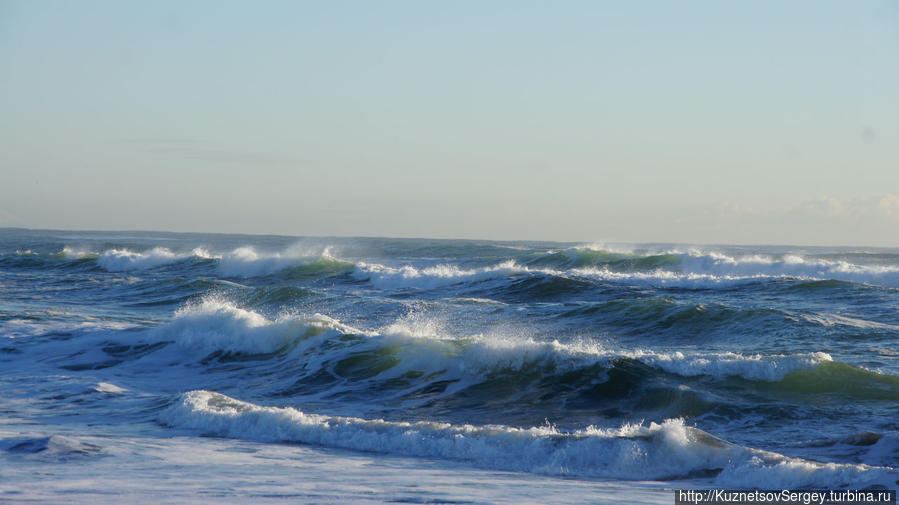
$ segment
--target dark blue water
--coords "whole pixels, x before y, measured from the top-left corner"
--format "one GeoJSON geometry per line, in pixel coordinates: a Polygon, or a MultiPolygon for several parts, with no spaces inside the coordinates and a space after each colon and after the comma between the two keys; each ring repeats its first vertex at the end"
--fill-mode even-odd
{"type": "MultiPolygon", "coordinates": [[[[559,243],[323,238],[152,233],[58,232],[0,229],[0,417],[35,426],[97,427],[113,436],[167,432],[318,446],[459,461],[476,467],[588,478],[661,479],[755,487],[895,485],[899,404],[899,250],[879,249],[654,245],[618,246],[559,243]]],[[[22,451],[31,446],[9,442],[1,447],[22,451]]]]}

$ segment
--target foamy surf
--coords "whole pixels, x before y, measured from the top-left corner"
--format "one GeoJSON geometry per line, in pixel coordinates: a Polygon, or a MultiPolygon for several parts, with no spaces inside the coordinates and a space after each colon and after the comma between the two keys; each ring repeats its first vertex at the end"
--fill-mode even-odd
{"type": "MultiPolygon", "coordinates": [[[[639,246],[590,248],[554,243],[380,239],[298,239],[290,237],[0,230],[0,411],[0,463],[17,485],[53,504],[81,479],[147,472],[201,494],[207,479],[240,469],[242,475],[293,483],[289,500],[344,502],[345,494],[312,497],[301,492],[294,465],[307,481],[363,490],[372,479],[397,483],[390,500],[496,502],[496,494],[411,494],[402,483],[467,482],[476,475],[491,485],[524,483],[517,498],[557,486],[572,504],[583,497],[569,490],[610,486],[624,491],[624,503],[640,502],[636,489],[669,489],[671,483],[641,483],[642,479],[675,479],[682,487],[894,485],[896,436],[892,413],[899,396],[897,292],[890,287],[899,264],[897,251],[819,248],[639,246]],[[51,482],[35,477],[49,461],[70,478],[51,482]],[[344,483],[354,460],[364,466],[344,483]]],[[[671,500],[667,493],[645,495],[655,502],[671,500]]]]}
{"type": "Polygon", "coordinates": [[[464,461],[484,468],[566,476],[611,478],[635,480],[684,478],[710,472],[717,474],[716,483],[723,486],[762,487],[773,482],[784,488],[819,486],[839,487],[894,483],[899,475],[892,468],[813,462],[733,445],[672,418],[661,423],[627,424],[617,428],[590,427],[571,432],[561,431],[552,426],[526,428],[462,425],[434,422],[403,422],[310,414],[291,407],[264,407],[241,401],[210,391],[192,391],[182,395],[160,418],[166,424],[207,434],[272,442],[294,442],[361,451],[464,461]]]}

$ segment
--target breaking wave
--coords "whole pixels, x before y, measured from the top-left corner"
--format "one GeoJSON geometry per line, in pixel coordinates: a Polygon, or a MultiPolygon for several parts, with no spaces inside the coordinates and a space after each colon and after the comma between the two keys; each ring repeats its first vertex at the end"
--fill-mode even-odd
{"type": "Polygon", "coordinates": [[[632,480],[685,478],[710,474],[717,475],[716,484],[726,486],[799,488],[811,486],[841,487],[896,483],[897,474],[893,469],[856,464],[819,463],[734,445],[674,419],[658,424],[626,424],[616,428],[589,427],[574,431],[562,431],[550,425],[530,428],[519,428],[497,425],[478,426],[433,422],[403,422],[310,414],[291,407],[265,407],[237,400],[215,392],[196,390],[181,395],[170,408],[162,413],[161,420],[168,425],[214,435],[272,442],[294,442],[354,450],[464,461],[485,468],[558,475],[627,479],[632,480]]]}
{"type": "MultiPolygon", "coordinates": [[[[600,250],[583,247],[508,257],[490,264],[471,267],[450,263],[427,265],[411,263],[387,265],[363,261],[354,263],[338,258],[329,247],[314,249],[294,247],[278,252],[263,252],[251,246],[244,246],[222,253],[214,253],[202,248],[178,252],[161,246],[139,252],[126,248],[112,248],[99,253],[67,247],[60,253],[61,257],[73,259],[94,259],[100,267],[111,272],[152,269],[181,262],[188,259],[212,260],[220,276],[246,278],[283,274],[300,278],[333,275],[350,272],[355,279],[367,281],[376,288],[389,290],[409,288],[432,289],[459,284],[475,284],[497,280],[513,280],[522,276],[544,276],[567,279],[583,279],[587,281],[678,288],[718,288],[776,280],[788,280],[810,282],[844,282],[899,288],[899,265],[892,263],[853,263],[859,259],[851,255],[837,258],[798,254],[773,255],[724,253],[699,249],[631,252],[616,250],[600,250]]],[[[28,250],[17,252],[18,262],[35,261],[42,256],[28,250]]]]}
{"type": "Polygon", "coordinates": [[[351,270],[354,264],[340,260],[333,256],[328,248],[317,254],[310,254],[306,252],[286,252],[262,253],[248,246],[239,248],[222,256],[218,266],[220,273],[227,277],[252,277],[272,275],[286,270],[296,275],[333,274],[351,270]]]}
{"type": "Polygon", "coordinates": [[[776,279],[833,280],[897,287],[899,283],[899,266],[892,264],[856,264],[844,259],[828,259],[796,254],[771,255],[751,254],[742,256],[711,251],[693,250],[685,252],[675,250],[658,253],[631,253],[583,248],[576,248],[548,254],[531,259],[529,264],[547,267],[563,267],[575,274],[607,281],[629,282],[678,287],[712,287],[776,279]]]}
{"type": "Polygon", "coordinates": [[[287,349],[291,344],[330,330],[329,336],[351,335],[358,338],[345,341],[352,344],[339,348],[330,347],[329,352],[338,353],[330,359],[339,361],[341,357],[358,356],[364,351],[392,350],[396,355],[399,374],[421,367],[427,372],[487,373],[503,369],[522,369],[534,364],[551,365],[554,370],[569,370],[597,364],[605,364],[617,359],[632,359],[667,372],[687,377],[702,375],[721,377],[736,376],[752,380],[779,381],[792,372],[813,368],[832,359],[828,354],[821,352],[793,355],[747,355],[730,352],[714,353],[664,352],[635,349],[628,351],[606,348],[600,343],[585,340],[565,343],[556,340],[542,341],[516,335],[475,335],[464,337],[441,336],[436,333],[442,330],[436,323],[405,318],[378,331],[357,329],[318,313],[309,318],[287,314],[271,320],[254,311],[239,308],[227,300],[208,298],[178,310],[171,322],[152,330],[153,335],[208,352],[217,350],[247,353],[271,353],[287,349]]]}

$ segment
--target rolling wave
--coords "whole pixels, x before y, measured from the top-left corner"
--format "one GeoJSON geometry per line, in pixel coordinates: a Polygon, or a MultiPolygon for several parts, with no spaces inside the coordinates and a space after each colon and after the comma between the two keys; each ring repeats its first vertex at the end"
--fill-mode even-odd
{"type": "MultiPolygon", "coordinates": [[[[299,278],[351,273],[353,278],[370,282],[375,288],[389,290],[410,288],[433,289],[459,284],[473,285],[491,280],[509,280],[524,276],[540,276],[655,287],[714,289],[775,280],[792,280],[800,287],[833,286],[833,281],[899,288],[899,263],[878,257],[880,263],[852,263],[866,257],[828,258],[797,254],[766,255],[754,254],[740,255],[694,249],[688,251],[630,252],[591,249],[582,247],[546,252],[533,252],[509,257],[490,264],[472,268],[450,263],[427,265],[412,263],[387,265],[364,261],[353,262],[338,258],[328,246],[316,250],[293,247],[280,252],[262,252],[251,246],[239,247],[227,252],[215,253],[201,247],[179,252],[161,246],[141,251],[119,247],[96,252],[66,246],[56,257],[77,260],[91,259],[108,272],[122,272],[158,268],[192,259],[214,261],[219,275],[228,278],[250,278],[280,274],[299,278]]],[[[1,261],[22,264],[54,257],[25,251],[17,251],[15,256],[4,255],[1,261]]]]}
{"type": "Polygon", "coordinates": [[[465,268],[451,264],[421,267],[413,265],[391,266],[368,263],[358,263],[354,277],[369,281],[379,289],[396,289],[407,288],[432,289],[464,283],[474,284],[497,279],[514,279],[520,276],[544,276],[571,280],[580,278],[594,281],[662,287],[689,288],[716,288],[779,280],[814,282],[838,281],[899,288],[899,265],[861,265],[842,260],[832,260],[795,255],[769,256],[759,255],[735,256],[714,252],[702,252],[698,251],[645,255],[587,249],[571,249],[557,252],[528,255],[477,268],[465,268]]]}
{"type": "Polygon", "coordinates": [[[159,418],[168,425],[206,434],[271,442],[295,442],[363,451],[456,460],[491,469],[521,471],[542,474],[627,479],[631,480],[687,478],[702,475],[717,475],[716,484],[730,486],[799,488],[810,486],[842,487],[893,484],[898,476],[893,469],[856,464],[824,464],[734,445],[674,419],[658,424],[625,424],[618,428],[590,427],[574,431],[561,431],[551,425],[526,429],[498,425],[476,426],[434,422],[401,422],[310,414],[294,408],[265,407],[237,400],[215,392],[196,390],[183,394],[159,418]]]}
{"type": "Polygon", "coordinates": [[[126,249],[114,249],[102,252],[97,258],[97,262],[101,267],[110,272],[119,272],[150,269],[192,258],[207,259],[214,259],[213,255],[201,248],[197,248],[189,253],[176,253],[166,248],[158,247],[142,252],[137,252],[126,249]]]}
{"type": "Polygon", "coordinates": [[[797,254],[767,255],[756,254],[738,255],[694,249],[686,252],[674,250],[669,251],[640,253],[593,249],[581,247],[525,257],[525,265],[546,268],[559,268],[574,274],[611,282],[628,282],[658,286],[685,287],[717,287],[776,279],[831,280],[899,287],[899,266],[895,262],[886,264],[855,264],[846,260],[819,258],[797,254]]]}
{"type": "Polygon", "coordinates": [[[99,253],[88,250],[65,247],[60,254],[52,257],[79,260],[93,260],[103,269],[110,272],[123,272],[152,269],[183,262],[187,260],[208,260],[215,264],[219,275],[228,278],[244,278],[268,276],[285,271],[295,274],[314,273],[318,271],[327,274],[344,272],[352,268],[353,264],[335,258],[326,247],[321,253],[312,253],[290,250],[283,252],[261,252],[250,246],[243,246],[226,253],[214,253],[200,247],[187,251],[176,251],[163,247],[155,247],[147,250],[137,251],[126,248],[112,248],[99,253]]]}
{"type": "Polygon", "coordinates": [[[185,347],[198,348],[206,352],[222,351],[250,354],[265,354],[274,353],[285,349],[293,343],[329,330],[350,333],[354,330],[326,316],[318,315],[308,318],[285,316],[275,320],[270,320],[256,312],[239,308],[230,302],[207,298],[196,304],[189,304],[177,311],[172,321],[150,331],[151,336],[161,340],[172,340],[185,347]]]}
{"type": "Polygon", "coordinates": [[[222,255],[218,267],[221,274],[227,277],[253,277],[266,276],[286,271],[294,275],[328,275],[348,271],[353,268],[353,264],[339,259],[332,255],[328,247],[317,254],[305,252],[265,253],[257,251],[253,247],[246,246],[222,255]]]}
{"type": "Polygon", "coordinates": [[[554,408],[589,410],[615,408],[622,412],[664,411],[676,415],[698,415],[729,404],[726,392],[747,388],[775,400],[800,395],[799,402],[813,405],[817,395],[840,395],[860,401],[875,399],[899,399],[899,378],[834,361],[828,353],[750,354],[731,352],[694,352],[609,348],[594,340],[543,341],[517,335],[446,336],[438,323],[402,319],[376,330],[357,329],[324,315],[300,316],[287,314],[271,319],[223,300],[208,299],[181,308],[171,322],[148,331],[151,341],[175,343],[205,363],[239,358],[240,367],[228,369],[237,374],[251,371],[257,363],[270,373],[269,395],[381,403],[407,408],[453,405],[463,411],[486,402],[495,406],[502,403],[545,413],[554,408]]]}
{"type": "MultiPolygon", "coordinates": [[[[859,401],[899,399],[899,378],[836,361],[825,352],[798,352],[778,354],[623,348],[596,339],[544,340],[517,334],[476,334],[454,337],[432,318],[406,316],[377,329],[358,329],[322,314],[298,315],[288,311],[272,318],[219,297],[205,297],[180,307],[169,322],[140,332],[143,344],[109,345],[110,331],[134,331],[133,324],[9,319],[0,323],[6,336],[19,338],[53,332],[56,328],[97,334],[101,341],[84,338],[87,352],[65,352],[73,357],[62,360],[66,369],[94,369],[117,366],[150,353],[173,353],[179,361],[203,366],[199,369],[227,373],[237,380],[246,374],[264,373],[270,375],[264,394],[374,403],[383,402],[402,408],[426,408],[451,405],[462,412],[482,404],[517,406],[544,416],[552,409],[604,412],[618,408],[618,415],[663,411],[673,416],[697,415],[730,405],[727,396],[734,390],[751,391],[777,401],[788,400],[811,405],[824,394],[859,401]]],[[[306,296],[292,288],[257,288],[251,292],[264,297],[306,296]]]]}
{"type": "Polygon", "coordinates": [[[462,283],[475,283],[492,279],[504,278],[510,275],[530,272],[528,268],[521,266],[510,260],[491,266],[473,269],[466,269],[450,264],[443,264],[419,268],[409,265],[398,267],[391,267],[378,264],[361,263],[357,266],[354,276],[359,279],[366,280],[376,287],[383,289],[415,288],[422,289],[432,289],[462,283]]]}
{"type": "Polygon", "coordinates": [[[488,372],[503,369],[522,369],[532,364],[551,365],[556,370],[565,370],[606,363],[616,359],[633,359],[667,372],[687,377],[701,375],[718,377],[737,376],[752,380],[776,381],[795,371],[814,367],[832,358],[823,352],[793,355],[745,355],[731,352],[715,353],[694,353],[607,349],[600,343],[588,340],[563,343],[555,340],[540,341],[520,336],[473,335],[466,337],[444,337],[429,333],[440,327],[421,323],[409,324],[408,319],[398,321],[386,327],[380,332],[357,329],[320,314],[309,317],[285,315],[273,320],[253,311],[239,308],[229,301],[212,298],[180,308],[171,322],[152,330],[154,336],[173,340],[182,345],[207,351],[218,350],[247,353],[272,353],[287,349],[290,345],[328,330],[333,331],[332,336],[354,336],[359,338],[344,340],[353,344],[334,359],[364,350],[396,349],[403,374],[416,367],[423,367],[429,372],[453,370],[457,373],[488,372]]]}

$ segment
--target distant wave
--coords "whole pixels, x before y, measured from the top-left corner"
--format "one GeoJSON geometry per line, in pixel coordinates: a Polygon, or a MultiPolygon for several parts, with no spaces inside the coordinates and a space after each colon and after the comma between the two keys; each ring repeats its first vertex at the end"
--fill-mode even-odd
{"type": "Polygon", "coordinates": [[[354,277],[367,280],[379,289],[394,289],[407,288],[431,289],[463,283],[471,284],[523,275],[588,280],[659,287],[715,288],[782,279],[791,279],[811,281],[841,281],[895,287],[899,287],[899,265],[859,265],[847,262],[803,257],[798,255],[784,255],[780,257],[758,255],[730,256],[721,253],[697,251],[642,255],[587,249],[570,249],[557,252],[526,256],[479,268],[464,268],[449,263],[425,267],[411,265],[393,266],[365,263],[358,263],[354,277]]]}
{"type": "Polygon", "coordinates": [[[166,248],[157,247],[144,252],[137,252],[124,249],[114,249],[103,252],[97,259],[98,264],[107,271],[116,272],[150,269],[191,258],[211,259],[215,257],[199,247],[188,253],[176,253],[166,248]]]}
{"type": "MultiPolygon", "coordinates": [[[[618,250],[599,250],[581,247],[548,252],[515,255],[487,266],[468,267],[447,263],[432,265],[413,264],[386,265],[369,262],[353,263],[339,258],[327,247],[317,250],[293,248],[278,252],[262,252],[248,245],[223,253],[214,253],[202,248],[178,252],[164,247],[156,247],[145,251],[117,248],[96,252],[67,247],[61,253],[62,257],[76,259],[92,258],[107,271],[118,272],[156,268],[193,258],[214,261],[220,276],[248,278],[273,275],[318,276],[351,272],[353,278],[368,281],[378,289],[432,289],[459,284],[475,285],[487,281],[525,276],[538,276],[659,287],[698,288],[717,288],[775,280],[838,281],[899,288],[899,264],[858,264],[842,259],[828,259],[798,254],[768,255],[759,254],[739,255],[693,249],[687,251],[629,252],[618,250]]],[[[23,261],[37,255],[27,250],[16,253],[23,261]]]]}
{"type": "Polygon", "coordinates": [[[298,252],[261,252],[248,245],[223,253],[213,253],[203,248],[195,248],[191,251],[181,252],[162,247],[157,247],[143,251],[136,251],[125,248],[113,248],[99,253],[75,248],[67,247],[60,253],[62,257],[74,259],[94,259],[100,267],[110,272],[121,272],[152,269],[181,262],[189,259],[210,260],[215,264],[218,272],[224,277],[240,277],[245,278],[271,275],[287,270],[292,270],[296,273],[314,273],[318,270],[324,273],[337,273],[351,269],[354,265],[342,261],[334,257],[326,247],[321,253],[305,254],[298,252]]]}
{"type": "Polygon", "coordinates": [[[92,251],[65,247],[60,253],[62,257],[76,259],[95,259],[100,267],[110,272],[121,272],[151,269],[193,258],[206,259],[213,259],[217,257],[203,248],[196,248],[189,252],[176,252],[164,247],[157,247],[144,251],[135,251],[125,248],[114,248],[98,253],[92,251]]]}
{"type": "Polygon", "coordinates": [[[842,260],[833,260],[803,256],[798,254],[788,254],[777,256],[756,254],[739,256],[710,251],[692,250],[685,252],[673,250],[660,253],[639,254],[580,248],[576,248],[533,258],[530,263],[545,265],[557,265],[571,268],[568,273],[608,281],[678,287],[711,287],[786,278],[810,280],[835,280],[895,287],[899,286],[899,264],[875,265],[861,265],[842,260]]]}
{"type": "Polygon", "coordinates": [[[341,260],[332,255],[330,249],[326,248],[319,253],[299,252],[274,252],[268,253],[260,252],[251,247],[241,247],[223,255],[219,261],[218,268],[221,274],[227,277],[254,277],[271,275],[286,270],[293,270],[298,274],[307,273],[311,274],[320,273],[337,273],[351,269],[353,264],[341,260]]]}
{"type": "Polygon", "coordinates": [[[406,265],[399,267],[391,267],[379,264],[359,263],[354,273],[355,277],[367,280],[377,287],[383,289],[414,288],[429,289],[461,283],[472,283],[490,279],[501,278],[517,273],[530,272],[528,268],[521,266],[510,260],[493,266],[471,269],[466,269],[450,264],[443,264],[420,268],[410,265],[406,265]]]}
{"type": "Polygon", "coordinates": [[[431,422],[401,422],[310,414],[294,408],[266,407],[240,401],[215,392],[196,390],[183,394],[160,417],[168,425],[214,435],[272,442],[295,442],[355,450],[466,461],[479,467],[544,474],[626,479],[635,480],[685,478],[709,472],[717,474],[716,485],[783,488],[820,487],[862,487],[873,484],[893,484],[898,476],[894,469],[856,464],[824,464],[733,445],[675,419],[658,424],[625,424],[618,428],[589,428],[567,432],[548,426],[524,429],[498,425],[478,426],[431,422]]]}

